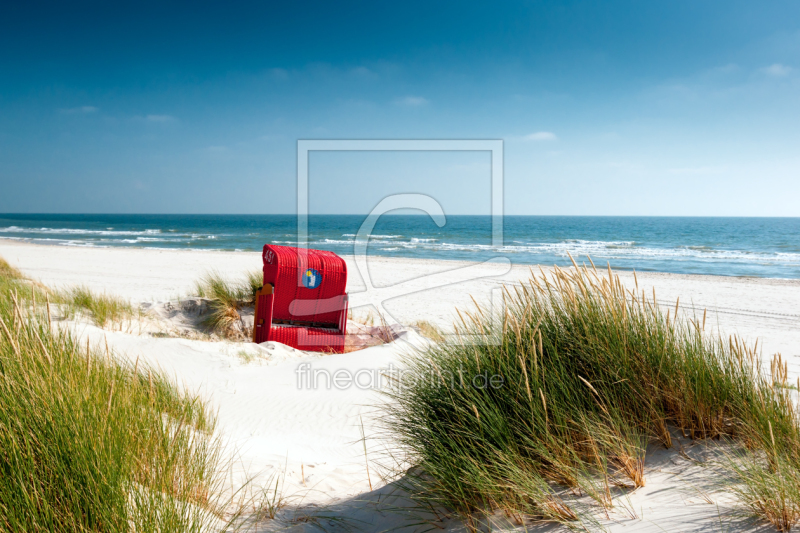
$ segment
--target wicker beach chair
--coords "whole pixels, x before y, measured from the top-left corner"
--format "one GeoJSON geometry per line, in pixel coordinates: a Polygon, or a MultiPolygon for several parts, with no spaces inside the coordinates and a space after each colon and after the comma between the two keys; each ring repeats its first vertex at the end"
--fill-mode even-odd
{"type": "Polygon", "coordinates": [[[346,264],[342,258],[332,252],[273,245],[265,245],[262,252],[264,284],[257,292],[253,333],[253,342],[275,341],[303,350],[339,353],[344,352],[348,305],[348,297],[345,291],[347,278],[346,264]]]}

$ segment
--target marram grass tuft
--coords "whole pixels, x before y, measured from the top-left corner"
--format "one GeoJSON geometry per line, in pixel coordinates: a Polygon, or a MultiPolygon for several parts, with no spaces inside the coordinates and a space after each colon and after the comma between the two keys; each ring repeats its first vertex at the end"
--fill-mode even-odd
{"type": "Polygon", "coordinates": [[[138,364],[126,364],[78,342],[70,332],[50,325],[45,305],[34,303],[35,293],[23,289],[34,286],[15,271],[0,271],[0,487],[0,531],[119,532],[123,531],[200,532],[219,522],[223,504],[219,495],[224,472],[220,459],[221,445],[213,435],[214,421],[201,399],[180,392],[159,373],[138,364]]]}
{"type": "Polygon", "coordinates": [[[144,316],[141,310],[130,303],[116,296],[105,294],[96,294],[87,287],[79,286],[59,293],[56,296],[58,301],[63,302],[67,316],[74,316],[79,312],[86,312],[98,327],[123,330],[125,326],[129,331],[135,321],[143,320],[144,316]]]}
{"type": "Polygon", "coordinates": [[[248,337],[248,328],[241,316],[242,307],[254,305],[256,292],[262,285],[262,275],[259,271],[248,272],[239,282],[232,282],[225,279],[219,272],[211,271],[204,275],[196,284],[196,295],[209,299],[210,313],[203,324],[213,332],[231,339],[243,339],[248,337]]]}
{"type": "Polygon", "coordinates": [[[772,523],[797,521],[800,490],[777,492],[778,475],[766,476],[780,464],[800,480],[800,443],[797,415],[782,373],[783,389],[763,374],[756,352],[734,337],[724,339],[705,333],[704,318],[678,318],[679,303],[664,314],[653,295],[624,287],[616,276],[576,266],[572,270],[555,269],[550,275],[532,276],[529,282],[505,291],[504,304],[498,318],[481,309],[467,315],[457,329],[457,336],[485,339],[486,343],[440,343],[408,358],[409,371],[393,385],[386,426],[407,452],[407,487],[419,500],[457,512],[470,523],[499,511],[522,520],[551,520],[569,525],[592,523],[597,512],[613,506],[613,495],[646,485],[645,451],[649,443],[672,447],[671,430],[694,439],[722,439],[740,444],[749,458],[758,449],[767,459],[755,463],[738,460],[730,465],[743,504],[772,523]]]}

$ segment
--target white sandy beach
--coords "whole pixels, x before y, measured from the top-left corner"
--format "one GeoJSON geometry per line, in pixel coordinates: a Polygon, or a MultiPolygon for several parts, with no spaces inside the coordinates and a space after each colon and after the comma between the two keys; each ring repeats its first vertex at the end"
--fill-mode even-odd
{"type": "MultiPolygon", "coordinates": [[[[386,510],[399,502],[386,503],[392,487],[379,477],[392,443],[382,438],[375,422],[376,409],[384,399],[378,392],[364,388],[307,390],[298,388],[297,368],[303,363],[328,371],[374,369],[401,363],[403,353],[428,342],[411,329],[403,329],[399,341],[347,354],[326,356],[297,351],[275,343],[256,344],[155,337],[147,334],[106,331],[81,323],[78,333],[99,344],[105,335],[110,346],[123,356],[161,367],[186,388],[202,391],[219,413],[219,428],[236,463],[232,476],[257,475],[257,485],[277,473],[286,473],[286,492],[295,504],[309,513],[308,505],[327,506],[328,511],[351,520],[355,530],[378,531],[402,525],[409,516],[386,510]],[[362,419],[368,443],[369,477],[367,473],[361,436],[362,419]]],[[[194,281],[211,269],[232,277],[261,268],[260,253],[251,253],[47,246],[0,240],[0,255],[28,276],[54,288],[84,285],[96,291],[114,294],[138,303],[164,302],[191,294],[194,281]]],[[[673,308],[679,296],[681,311],[700,315],[708,308],[707,322],[726,334],[737,333],[750,342],[758,340],[765,359],[779,351],[789,363],[790,382],[800,375],[800,280],[788,280],[638,273],[638,283],[649,295],[654,287],[660,304],[673,308]]],[[[352,307],[379,296],[391,316],[405,325],[423,319],[449,330],[456,317],[455,308],[470,309],[471,295],[481,302],[488,300],[492,287],[522,282],[529,276],[529,266],[483,265],[463,272],[467,263],[376,257],[369,259],[369,281],[360,277],[353,259],[347,257],[352,307]],[[369,282],[383,291],[363,292],[369,282]]],[[[711,505],[697,492],[686,491],[686,479],[707,480],[701,468],[670,450],[648,454],[647,485],[629,497],[635,517],[621,510],[607,524],[608,531],[753,531],[753,523],[731,521],[729,497],[711,494],[711,505]]],[[[287,526],[310,527],[288,521],[264,523],[264,531],[287,526]]],[[[450,520],[435,523],[435,528],[464,529],[458,521],[450,520]]],[[[702,445],[686,443],[689,456],[702,455],[702,445]]],[[[631,272],[618,273],[630,288],[635,283],[631,272]]]]}
{"type": "MultiPolygon", "coordinates": [[[[36,245],[0,239],[0,255],[28,275],[52,287],[85,285],[93,290],[110,293],[138,302],[164,301],[191,294],[196,279],[212,269],[234,278],[247,270],[261,270],[260,253],[154,249],[91,248],[36,245]]],[[[672,308],[679,297],[683,312],[693,307],[702,315],[703,309],[708,309],[708,324],[718,324],[725,333],[737,333],[753,343],[757,337],[766,354],[780,352],[790,360],[800,357],[800,280],[767,279],[639,272],[637,276],[640,286],[650,293],[655,287],[659,303],[672,308]]],[[[486,298],[498,283],[518,283],[528,278],[531,266],[515,264],[506,274],[430,289],[438,280],[422,280],[413,287],[425,289],[405,296],[406,287],[387,292],[386,309],[402,323],[425,319],[447,329],[456,318],[455,308],[468,309],[472,306],[471,295],[478,299],[486,298]]],[[[368,263],[373,286],[388,287],[431,274],[451,272],[469,264],[453,261],[379,257],[371,257],[368,263]]],[[[359,293],[365,289],[365,283],[350,257],[345,257],[348,264],[348,289],[354,306],[359,303],[359,293]]],[[[496,267],[476,267],[477,274],[485,276],[509,270],[500,265],[496,267]]],[[[616,271],[629,287],[634,285],[633,273],[616,271]]]]}

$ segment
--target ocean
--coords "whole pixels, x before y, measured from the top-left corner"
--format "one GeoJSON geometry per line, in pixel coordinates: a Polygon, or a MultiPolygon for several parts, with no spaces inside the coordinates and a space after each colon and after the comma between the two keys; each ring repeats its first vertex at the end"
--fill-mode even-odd
{"type": "MultiPolygon", "coordinates": [[[[800,279],[800,218],[616,217],[508,216],[504,218],[504,246],[495,248],[491,242],[491,219],[487,216],[449,216],[441,229],[426,215],[389,215],[379,219],[371,237],[368,251],[369,255],[476,261],[504,255],[516,264],[570,265],[568,253],[581,263],[589,257],[598,265],[643,271],[800,279]]],[[[297,221],[292,215],[114,215],[0,214],[0,237],[35,243],[82,247],[123,247],[258,251],[266,243],[296,245],[297,221]]],[[[365,215],[312,215],[309,219],[309,246],[342,254],[352,254],[354,237],[365,219],[365,215]]]]}

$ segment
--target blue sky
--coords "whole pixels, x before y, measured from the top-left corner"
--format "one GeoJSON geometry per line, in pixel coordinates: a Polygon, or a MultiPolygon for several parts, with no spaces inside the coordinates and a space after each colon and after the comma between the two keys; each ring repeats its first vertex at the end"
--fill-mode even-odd
{"type": "MultiPolygon", "coordinates": [[[[333,138],[472,138],[505,140],[505,209],[508,214],[800,216],[800,2],[429,2],[393,3],[146,3],[8,3],[0,20],[0,212],[205,213],[292,213],[295,205],[296,139],[333,138]]],[[[362,213],[392,192],[424,192],[438,198],[449,214],[488,213],[488,157],[484,154],[317,154],[311,161],[311,205],[313,212],[362,213]]]]}

